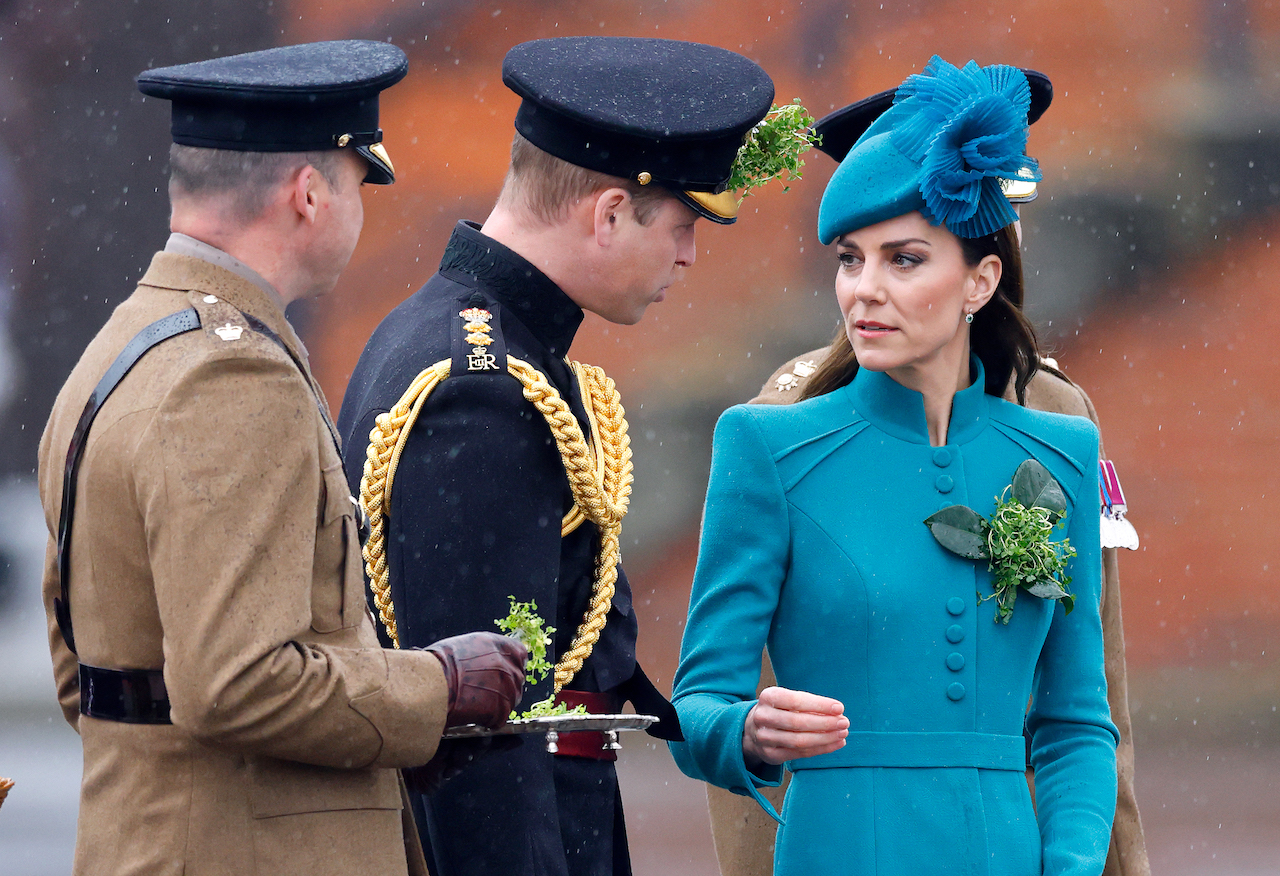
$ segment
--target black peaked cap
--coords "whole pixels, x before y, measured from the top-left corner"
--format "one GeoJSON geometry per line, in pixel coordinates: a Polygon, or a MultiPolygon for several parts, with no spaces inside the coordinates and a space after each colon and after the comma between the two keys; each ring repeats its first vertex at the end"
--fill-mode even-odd
{"type": "MultiPolygon", "coordinates": [[[[892,106],[896,89],[888,89],[831,112],[816,123],[813,130],[822,137],[822,143],[817,148],[840,163],[857,141],[876,119],[892,106]]],[[[1031,101],[1028,116],[1028,125],[1036,122],[1048,108],[1053,98],[1053,90],[1051,82],[1045,74],[1033,70],[1023,69],[1031,90],[1031,101]]]]}
{"type": "Polygon", "coordinates": [[[660,184],[677,192],[722,193],[744,135],[768,113],[775,95],[772,80],[756,63],[732,51],[698,43],[649,38],[607,37],[565,37],[530,41],[513,47],[503,61],[503,82],[523,98],[514,127],[535,146],[574,165],[639,182],[660,184]]]}
{"type": "Polygon", "coordinates": [[[252,152],[306,152],[352,146],[370,162],[369,182],[391,183],[394,173],[382,145],[379,124],[379,93],[404,78],[409,67],[404,52],[391,44],[362,40],[344,40],[287,46],[145,71],[137,77],[137,86],[143,94],[172,101],[172,141],[182,145],[252,152]]]}

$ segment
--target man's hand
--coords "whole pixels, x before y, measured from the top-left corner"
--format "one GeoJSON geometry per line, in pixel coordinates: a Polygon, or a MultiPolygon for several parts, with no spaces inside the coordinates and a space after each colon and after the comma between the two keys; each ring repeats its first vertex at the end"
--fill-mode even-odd
{"type": "Polygon", "coordinates": [[[490,632],[474,632],[440,640],[425,648],[441,661],[449,692],[449,699],[446,726],[477,724],[492,728],[503,724],[522,697],[525,681],[525,664],[528,658],[528,649],[517,640],[490,632]]]}
{"type": "Polygon", "coordinates": [[[849,721],[843,714],[843,705],[837,700],[801,691],[796,691],[774,686],[762,691],[755,706],[749,712],[745,722],[742,743],[745,759],[749,768],[762,763],[777,765],[786,761],[829,753],[843,747],[848,733],[849,721]]]}

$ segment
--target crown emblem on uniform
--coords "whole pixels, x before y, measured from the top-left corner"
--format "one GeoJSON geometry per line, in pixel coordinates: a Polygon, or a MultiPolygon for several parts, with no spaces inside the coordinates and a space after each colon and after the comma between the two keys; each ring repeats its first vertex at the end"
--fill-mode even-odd
{"type": "Polygon", "coordinates": [[[459,312],[459,316],[466,320],[464,327],[466,333],[465,342],[473,347],[472,355],[468,356],[468,371],[497,370],[496,357],[486,352],[485,348],[494,342],[489,335],[491,331],[489,324],[492,318],[492,312],[481,308],[471,307],[459,312]]]}
{"type": "Polygon", "coordinates": [[[223,341],[234,341],[239,340],[245,328],[228,323],[223,326],[213,330],[223,341]]]}

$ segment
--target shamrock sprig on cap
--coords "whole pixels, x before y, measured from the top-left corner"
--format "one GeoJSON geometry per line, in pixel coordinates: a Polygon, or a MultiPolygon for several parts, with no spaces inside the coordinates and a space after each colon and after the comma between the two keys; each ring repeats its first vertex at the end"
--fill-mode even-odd
{"type": "MultiPolygon", "coordinates": [[[[746,136],[733,163],[727,188],[737,193],[742,200],[749,195],[752,189],[763,186],[774,179],[781,178],[788,181],[801,178],[804,163],[800,156],[810,148],[820,143],[820,137],[813,132],[814,120],[798,98],[791,103],[780,107],[775,104],[764,118],[746,136]]],[[[784,186],[784,191],[788,191],[790,186],[784,186]]]]}
{"type": "Polygon", "coordinates": [[[1019,588],[1041,598],[1061,600],[1067,613],[1073,609],[1074,599],[1068,588],[1072,578],[1065,573],[1069,559],[1077,554],[1067,539],[1052,541],[1053,528],[1062,526],[1067,507],[1065,495],[1060,485],[1042,464],[1029,458],[1018,467],[1010,484],[997,499],[995,511],[989,521],[967,506],[955,505],[942,509],[923,521],[941,546],[959,556],[975,560],[986,559],[993,576],[993,594],[978,594],[979,602],[994,598],[997,603],[996,621],[1009,623],[1019,588]]]}

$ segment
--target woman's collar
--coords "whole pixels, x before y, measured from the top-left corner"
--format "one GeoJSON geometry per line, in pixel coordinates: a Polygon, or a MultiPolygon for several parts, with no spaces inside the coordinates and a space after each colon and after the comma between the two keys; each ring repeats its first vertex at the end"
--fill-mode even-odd
{"type": "MultiPolygon", "coordinates": [[[[911,443],[930,444],[922,394],[898,383],[886,373],[860,368],[847,390],[855,410],[873,425],[892,436],[911,443]]],[[[971,354],[970,361],[971,384],[954,395],[947,437],[947,445],[963,444],[973,439],[986,425],[989,402],[985,392],[985,374],[981,361],[971,354]]]]}

